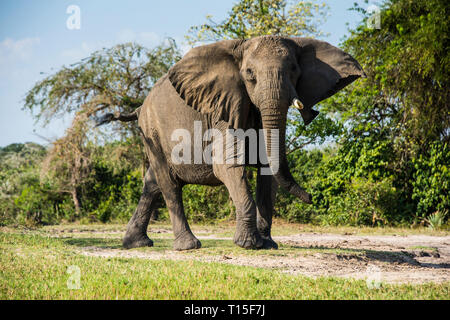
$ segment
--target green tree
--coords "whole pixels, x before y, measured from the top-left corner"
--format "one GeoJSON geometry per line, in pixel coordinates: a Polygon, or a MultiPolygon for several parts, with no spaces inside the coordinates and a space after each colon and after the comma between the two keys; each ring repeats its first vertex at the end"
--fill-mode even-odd
{"type": "Polygon", "coordinates": [[[40,165],[47,152],[45,147],[34,143],[26,143],[22,144],[12,144],[0,149],[0,225],[19,223],[26,224],[49,223],[57,221],[59,209],[60,205],[64,202],[65,198],[59,194],[54,192],[54,187],[50,184],[41,183],[40,178],[40,165]]]}
{"type": "MultiPolygon", "coordinates": [[[[341,157],[343,163],[348,159],[355,159],[348,168],[342,168],[342,163],[333,164],[340,170],[339,179],[345,178],[341,192],[350,190],[350,178],[357,177],[361,171],[371,182],[382,181],[389,176],[392,186],[397,192],[397,209],[390,209],[408,220],[424,217],[437,210],[443,211],[447,209],[449,201],[446,179],[446,173],[441,172],[443,160],[449,157],[448,150],[450,119],[449,104],[450,106],[448,34],[448,3],[444,0],[416,1],[408,0],[388,0],[381,6],[381,29],[369,28],[367,24],[368,13],[357,4],[353,9],[363,14],[364,18],[362,22],[355,30],[351,30],[348,37],[343,44],[343,48],[354,56],[360,62],[368,77],[356,82],[325,102],[322,109],[330,113],[335,113],[345,131],[340,140],[343,150],[350,150],[346,157],[341,157]],[[431,169],[432,163],[437,168],[431,169]]],[[[334,193],[335,198],[343,193],[334,193]]]]}
{"type": "Polygon", "coordinates": [[[57,192],[70,194],[75,208],[76,215],[80,218],[82,207],[82,202],[80,189],[83,183],[88,179],[90,174],[91,154],[92,147],[89,145],[89,141],[87,137],[88,129],[87,124],[89,123],[84,119],[83,114],[78,114],[75,118],[71,127],[66,131],[66,135],[52,142],[52,146],[43,162],[42,172],[56,187],[57,192]]]}
{"type": "MultiPolygon", "coordinates": [[[[36,120],[45,126],[51,121],[59,117],[77,114],[86,114],[85,121],[100,113],[113,112],[131,112],[141,105],[154,84],[174,63],[180,59],[180,53],[174,40],[169,40],[151,50],[134,43],[121,44],[108,49],[103,49],[94,53],[69,67],[63,66],[61,70],[39,81],[26,95],[24,109],[31,111],[36,120]]],[[[122,123],[118,122],[113,125],[113,129],[122,137],[137,135],[137,129],[135,123],[122,123]]]]}
{"type": "Polygon", "coordinates": [[[136,164],[145,162],[142,145],[136,122],[122,123],[118,122],[105,128],[95,128],[93,119],[104,113],[131,112],[141,105],[154,84],[181,57],[175,42],[171,39],[151,50],[134,43],[123,44],[95,52],[88,57],[68,67],[64,66],[57,72],[38,82],[26,95],[24,109],[30,110],[37,121],[44,126],[55,119],[68,115],[73,117],[72,125],[66,132],[65,136],[53,142],[45,161],[43,171],[48,178],[56,184],[58,192],[71,193],[76,213],[79,215],[83,207],[81,186],[91,178],[92,146],[99,143],[99,139],[110,140],[111,138],[133,141],[125,145],[129,154],[134,156],[130,160],[136,164]]]}
{"type": "MultiPolygon", "coordinates": [[[[449,8],[447,0],[418,1],[408,0],[390,0],[385,2],[381,9],[381,29],[369,29],[366,24],[367,16],[358,28],[352,31],[343,45],[363,66],[368,76],[366,81],[357,83],[338,98],[332,108],[341,112],[344,121],[348,120],[353,124],[352,128],[359,128],[359,133],[366,131],[388,129],[405,152],[411,154],[418,151],[425,151],[432,142],[437,140],[449,142],[450,114],[449,110],[450,102],[450,57],[448,47],[449,23],[447,17],[449,8]]],[[[355,5],[354,9],[366,14],[362,8],[355,5]]]]}
{"type": "Polygon", "coordinates": [[[213,20],[212,16],[206,16],[207,22],[199,26],[194,26],[190,28],[186,37],[189,43],[193,45],[198,42],[211,42],[229,39],[245,39],[263,35],[300,36],[320,36],[324,34],[318,28],[325,20],[328,8],[326,4],[318,4],[313,1],[260,0],[239,0],[232,8],[227,17],[224,21],[218,23],[213,20]]]}

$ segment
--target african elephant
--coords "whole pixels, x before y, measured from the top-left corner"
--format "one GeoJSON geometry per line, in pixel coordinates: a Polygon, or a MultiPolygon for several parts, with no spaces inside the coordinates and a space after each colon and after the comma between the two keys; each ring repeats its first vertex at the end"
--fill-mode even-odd
{"type": "MultiPolygon", "coordinates": [[[[294,181],[287,164],[285,148],[285,136],[288,108],[292,106],[299,109],[305,124],[309,124],[319,113],[311,108],[319,102],[331,96],[358,78],[366,76],[358,62],[345,52],[325,42],[306,38],[292,38],[276,36],[262,36],[247,40],[227,40],[193,48],[156,83],[140,108],[132,115],[111,116],[106,122],[113,120],[138,120],[150,166],[145,176],[143,192],[136,210],[128,224],[123,243],[124,248],[130,248],[154,245],[147,235],[149,218],[157,197],[162,194],[168,208],[175,238],[174,250],[200,249],[201,243],[192,233],[184,213],[182,198],[182,189],[185,184],[225,185],[236,207],[236,230],[233,242],[242,248],[277,248],[277,244],[271,239],[271,230],[273,206],[272,190],[275,183],[307,203],[311,203],[311,196],[294,181]],[[275,142],[272,135],[268,133],[265,139],[258,139],[268,156],[277,152],[277,169],[273,160],[264,165],[258,162],[256,203],[248,187],[244,170],[248,162],[240,165],[221,163],[175,163],[172,152],[177,145],[172,136],[175,130],[182,128],[192,133],[196,124],[200,123],[203,130],[215,128],[222,132],[228,129],[262,129],[279,133],[275,142]],[[260,174],[264,167],[271,169],[271,175],[260,174]]],[[[205,145],[192,145],[193,155],[205,145]]]]}

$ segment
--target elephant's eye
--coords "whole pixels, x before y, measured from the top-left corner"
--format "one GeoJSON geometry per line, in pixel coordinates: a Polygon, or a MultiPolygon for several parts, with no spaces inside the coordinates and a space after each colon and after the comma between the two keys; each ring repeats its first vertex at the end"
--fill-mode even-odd
{"type": "Polygon", "coordinates": [[[252,70],[253,69],[247,68],[245,71],[245,75],[247,80],[250,81],[255,81],[256,79],[256,78],[252,70]]]}
{"type": "Polygon", "coordinates": [[[300,68],[299,67],[296,63],[294,63],[291,65],[291,69],[292,73],[296,74],[296,75],[300,76],[301,72],[300,68]]]}

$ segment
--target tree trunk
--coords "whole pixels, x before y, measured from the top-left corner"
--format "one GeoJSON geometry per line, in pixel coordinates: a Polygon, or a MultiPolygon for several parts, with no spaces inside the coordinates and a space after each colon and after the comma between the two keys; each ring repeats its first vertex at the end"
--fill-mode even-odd
{"type": "Polygon", "coordinates": [[[81,201],[78,193],[77,188],[74,188],[71,193],[72,194],[72,198],[74,205],[76,214],[79,218],[81,211],[81,201]]]}

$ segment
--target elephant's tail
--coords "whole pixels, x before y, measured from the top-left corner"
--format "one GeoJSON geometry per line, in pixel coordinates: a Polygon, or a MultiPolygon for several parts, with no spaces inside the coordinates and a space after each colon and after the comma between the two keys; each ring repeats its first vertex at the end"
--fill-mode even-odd
{"type": "Polygon", "coordinates": [[[129,122],[138,120],[138,118],[140,111],[141,107],[140,107],[136,109],[131,113],[126,114],[124,113],[115,114],[111,113],[108,113],[104,115],[97,119],[97,123],[96,125],[97,127],[111,122],[114,121],[129,122]]]}

